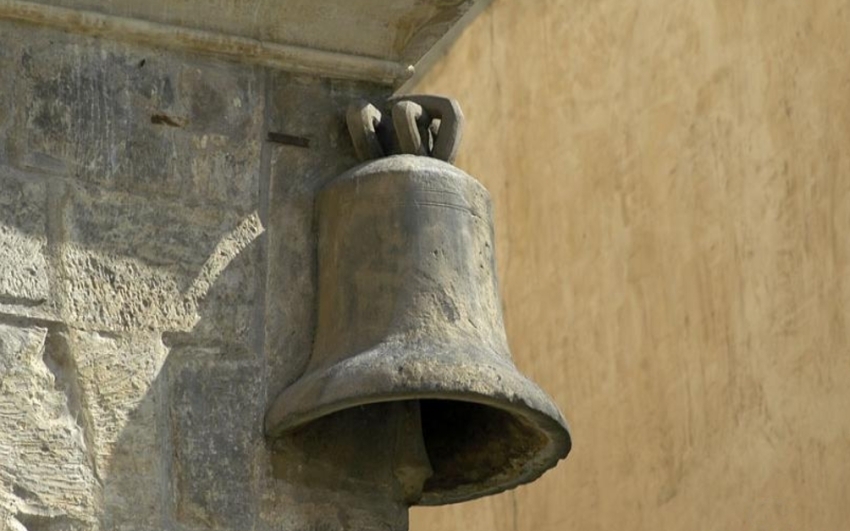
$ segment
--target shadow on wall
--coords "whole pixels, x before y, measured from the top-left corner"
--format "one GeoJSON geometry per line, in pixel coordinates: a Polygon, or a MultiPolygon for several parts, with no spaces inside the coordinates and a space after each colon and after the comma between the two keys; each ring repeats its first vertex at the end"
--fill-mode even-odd
{"type": "MultiPolygon", "coordinates": [[[[262,228],[255,213],[241,221],[216,244],[192,283],[172,303],[197,320],[191,328],[173,333],[141,328],[115,332],[87,329],[85,324],[0,316],[3,361],[0,443],[0,502],[17,528],[30,530],[89,529],[96,519],[104,529],[172,527],[166,516],[203,527],[243,527],[252,517],[247,499],[253,491],[258,458],[262,455],[261,408],[264,387],[256,349],[209,335],[214,327],[228,331],[227,338],[253,333],[253,325],[243,330],[223,322],[221,312],[231,312],[230,321],[252,324],[254,293],[238,293],[255,276],[260,248],[257,240],[262,228]]],[[[96,299],[92,306],[126,305],[123,281],[117,280],[115,300],[96,299]]],[[[87,261],[113,260],[92,249],[75,250],[87,261]]],[[[125,267],[146,269],[139,261],[122,257],[125,267]]]]}

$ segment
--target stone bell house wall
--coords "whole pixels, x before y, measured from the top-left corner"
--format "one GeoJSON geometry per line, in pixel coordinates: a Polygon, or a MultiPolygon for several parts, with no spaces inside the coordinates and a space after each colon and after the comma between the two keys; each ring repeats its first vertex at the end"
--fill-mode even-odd
{"type": "Polygon", "coordinates": [[[313,194],[323,183],[356,163],[341,116],[353,96],[387,96],[388,88],[363,82],[327,80],[241,63],[78,35],[0,20],[0,529],[7,531],[213,529],[229,530],[266,529],[331,531],[344,528],[399,528],[408,517],[382,499],[314,491],[307,485],[273,478],[261,424],[267,402],[302,369],[312,341],[313,253],[309,237],[313,194]],[[267,140],[270,131],[308,139],[310,149],[267,140]]]}

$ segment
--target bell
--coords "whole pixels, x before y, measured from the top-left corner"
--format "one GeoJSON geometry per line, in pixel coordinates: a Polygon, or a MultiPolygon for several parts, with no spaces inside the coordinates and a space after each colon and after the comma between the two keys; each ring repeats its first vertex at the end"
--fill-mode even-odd
{"type": "MultiPolygon", "coordinates": [[[[460,113],[452,99],[420,97],[399,101],[394,110],[395,132],[402,150],[425,152],[387,156],[368,161],[336,178],[320,192],[316,206],[318,229],[318,320],[312,355],[303,376],[279,395],[266,415],[266,432],[272,440],[336,412],[379,403],[418,401],[422,438],[433,473],[425,482],[418,504],[435,505],[459,502],[499,492],[533,480],[568,454],[572,443],[566,423],[549,396],[517,370],[511,360],[504,329],[494,263],[493,222],[489,194],[480,183],[448,162],[428,155],[434,153],[451,161],[459,136],[460,113]],[[440,132],[434,142],[420,137],[435,117],[440,119],[440,132]],[[422,143],[413,146],[410,139],[418,134],[422,143]]],[[[376,138],[381,116],[374,108],[361,107],[348,115],[356,146],[362,157],[372,158],[383,150],[376,138]]]]}

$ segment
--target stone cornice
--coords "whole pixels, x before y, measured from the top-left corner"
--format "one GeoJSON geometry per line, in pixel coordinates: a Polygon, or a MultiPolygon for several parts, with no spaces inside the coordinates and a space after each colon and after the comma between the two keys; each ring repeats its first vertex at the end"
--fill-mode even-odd
{"type": "Polygon", "coordinates": [[[103,14],[90,11],[64,8],[15,0],[0,0],[0,19],[4,19],[52,27],[66,31],[159,47],[214,54],[282,69],[338,78],[364,79],[389,84],[394,84],[410,77],[414,68],[401,63],[356,55],[318,50],[305,47],[265,42],[255,39],[103,14]]]}
{"type": "MultiPolygon", "coordinates": [[[[488,0],[460,0],[453,6],[435,5],[431,2],[408,2],[388,0],[357,0],[368,16],[373,12],[390,12],[381,32],[366,33],[357,26],[357,20],[347,24],[342,14],[325,22],[320,16],[322,9],[335,9],[329,1],[316,3],[315,12],[301,2],[286,0],[267,7],[264,0],[253,0],[239,4],[240,17],[229,18],[224,15],[201,16],[210,0],[182,0],[161,4],[162,17],[156,10],[159,2],[135,3],[118,0],[48,0],[38,1],[0,0],[0,19],[56,28],[65,31],[146,45],[215,55],[281,69],[335,78],[357,79],[397,86],[414,76],[414,62],[432,55],[443,37],[455,34],[488,0]],[[248,24],[244,11],[255,8],[254,18],[276,17],[283,21],[279,26],[270,21],[248,24]],[[186,17],[195,8],[199,14],[197,21],[185,22],[186,17]],[[312,33],[303,28],[306,23],[312,33]]],[[[235,0],[217,0],[225,9],[236,10],[235,0]]]]}

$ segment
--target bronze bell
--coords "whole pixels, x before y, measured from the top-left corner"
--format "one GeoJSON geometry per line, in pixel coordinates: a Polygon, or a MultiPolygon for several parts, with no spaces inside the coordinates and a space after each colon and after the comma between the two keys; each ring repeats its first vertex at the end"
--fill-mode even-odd
{"type": "Polygon", "coordinates": [[[318,243],[318,322],[311,359],[302,377],[279,395],[266,415],[266,432],[273,440],[321,417],[352,408],[385,402],[418,401],[423,441],[432,472],[423,487],[418,504],[436,505],[463,501],[495,493],[534,480],[568,454],[572,441],[565,421],[550,398],[513,366],[506,340],[494,264],[493,222],[489,194],[479,182],[451,164],[456,152],[462,117],[454,100],[429,96],[411,96],[395,102],[391,126],[371,104],[350,109],[347,119],[358,154],[368,161],[339,176],[322,190],[317,201],[318,243]],[[404,154],[382,156],[387,149],[400,149],[404,154]],[[395,147],[387,147],[386,135],[396,136],[395,147]]]}

